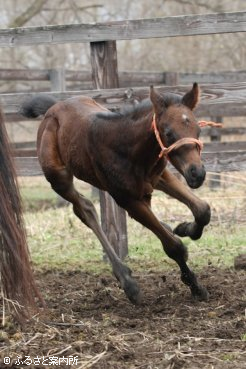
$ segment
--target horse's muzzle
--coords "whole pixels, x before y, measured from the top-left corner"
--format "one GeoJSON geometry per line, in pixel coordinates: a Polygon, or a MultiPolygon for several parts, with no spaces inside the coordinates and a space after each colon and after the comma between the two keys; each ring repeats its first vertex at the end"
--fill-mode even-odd
{"type": "Polygon", "coordinates": [[[204,166],[205,165],[199,165],[191,164],[187,169],[184,174],[184,176],[186,180],[189,187],[194,189],[198,188],[202,185],[204,181],[206,176],[206,172],[204,166]]]}

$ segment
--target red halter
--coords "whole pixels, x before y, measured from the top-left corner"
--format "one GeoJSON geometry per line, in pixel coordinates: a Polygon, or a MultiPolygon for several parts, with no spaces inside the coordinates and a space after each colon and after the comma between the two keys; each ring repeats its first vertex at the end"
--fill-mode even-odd
{"type": "MultiPolygon", "coordinates": [[[[160,151],[159,158],[160,158],[164,155],[167,157],[170,152],[186,144],[191,144],[195,143],[197,145],[199,153],[200,155],[203,148],[203,142],[199,140],[194,138],[188,137],[182,138],[177,141],[168,147],[165,147],[161,139],[160,134],[157,127],[156,122],[155,113],[153,116],[152,125],[157,141],[159,144],[161,148],[161,153],[160,151]]],[[[211,126],[217,127],[221,127],[222,125],[223,124],[219,123],[204,121],[199,121],[198,124],[200,127],[211,126]]]]}

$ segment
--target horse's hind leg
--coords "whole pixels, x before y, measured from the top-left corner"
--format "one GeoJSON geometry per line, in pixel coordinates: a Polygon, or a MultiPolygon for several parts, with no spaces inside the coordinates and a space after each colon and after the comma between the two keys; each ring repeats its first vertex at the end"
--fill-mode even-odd
{"type": "Polygon", "coordinates": [[[181,237],[188,236],[192,239],[195,240],[200,238],[202,234],[204,227],[209,223],[210,219],[210,207],[206,202],[201,200],[191,192],[187,186],[182,183],[176,176],[171,173],[166,169],[163,173],[161,178],[156,187],[156,189],[160,190],[175,198],[189,207],[193,214],[195,218],[193,222],[185,222],[180,224],[174,229],[174,233],[181,237]]]}
{"type": "Polygon", "coordinates": [[[95,207],[89,200],[77,192],[73,185],[73,177],[71,173],[69,173],[62,163],[55,149],[55,144],[54,137],[51,131],[47,132],[44,132],[42,138],[42,144],[39,153],[40,161],[46,178],[50,183],[53,189],[62,197],[73,204],[73,210],[77,217],[95,233],[102,245],[104,250],[108,257],[112,265],[113,271],[116,277],[119,281],[127,296],[132,303],[139,303],[141,298],[139,287],[135,281],[131,276],[131,270],[125,265],[121,261],[110,244],[99,223],[95,207]]]}
{"type": "Polygon", "coordinates": [[[125,265],[121,261],[110,244],[100,225],[95,208],[91,201],[87,199],[82,195],[77,192],[73,186],[70,176],[64,170],[61,172],[52,175],[54,181],[51,182],[52,188],[62,197],[73,204],[73,210],[76,216],[95,233],[102,245],[104,250],[108,257],[112,265],[113,271],[116,277],[119,281],[127,296],[132,303],[140,303],[140,292],[135,280],[131,276],[131,270],[125,265]]]}

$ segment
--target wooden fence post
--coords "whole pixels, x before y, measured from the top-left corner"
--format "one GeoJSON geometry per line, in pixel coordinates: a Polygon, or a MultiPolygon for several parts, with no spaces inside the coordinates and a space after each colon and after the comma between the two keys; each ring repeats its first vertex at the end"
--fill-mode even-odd
{"type": "MultiPolygon", "coordinates": [[[[211,127],[210,132],[210,138],[211,142],[220,142],[221,140],[221,128],[211,127]]],[[[209,186],[211,189],[215,189],[219,187],[220,187],[220,182],[221,176],[220,174],[216,175],[211,174],[210,180],[209,182],[209,186]]],[[[216,116],[217,117],[211,117],[210,119],[215,122],[222,123],[223,119],[224,118],[220,117],[216,116]]]]}
{"type": "MultiPolygon", "coordinates": [[[[90,44],[91,50],[92,79],[94,87],[98,89],[118,88],[119,86],[116,41],[103,41],[101,42],[94,42],[90,44]]],[[[101,219],[103,229],[109,241],[114,248],[118,256],[122,259],[128,254],[127,235],[126,215],[124,210],[118,206],[109,194],[103,191],[100,191],[101,219]]]]}
{"type": "Polygon", "coordinates": [[[65,72],[63,68],[59,68],[57,69],[51,69],[49,72],[50,81],[51,85],[51,91],[60,91],[62,92],[66,90],[66,83],[65,76],[65,72]]]}
{"type": "Polygon", "coordinates": [[[177,72],[165,72],[164,75],[165,85],[170,86],[177,86],[179,83],[179,73],[177,72]]]}

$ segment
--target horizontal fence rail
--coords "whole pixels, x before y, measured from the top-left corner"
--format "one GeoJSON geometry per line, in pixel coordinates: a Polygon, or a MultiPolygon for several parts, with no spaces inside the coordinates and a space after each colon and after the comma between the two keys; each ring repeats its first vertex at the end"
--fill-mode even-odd
{"type": "MultiPolygon", "coordinates": [[[[168,84],[170,79],[170,75],[174,75],[179,84],[190,84],[194,82],[210,84],[215,83],[232,83],[246,81],[246,70],[241,71],[230,71],[207,73],[191,73],[161,72],[145,71],[141,72],[137,71],[132,72],[130,71],[119,71],[118,74],[121,87],[129,85],[135,87],[141,84],[141,86],[151,84],[168,84]]],[[[51,77],[52,69],[0,69],[0,81],[50,81],[51,77]]],[[[64,70],[64,77],[67,82],[76,82],[79,84],[87,83],[92,85],[91,71],[87,70],[82,71],[68,70],[64,70]]]]}
{"type": "MultiPolygon", "coordinates": [[[[200,103],[196,111],[197,116],[246,116],[246,82],[241,83],[218,84],[206,85],[201,85],[202,94],[200,103]]],[[[110,109],[119,109],[127,103],[132,104],[137,102],[149,96],[149,88],[143,88],[139,87],[137,88],[123,89],[125,88],[113,89],[96,90],[74,91],[58,92],[46,93],[55,97],[59,100],[63,100],[75,96],[84,95],[92,97],[99,103],[110,109]]],[[[18,93],[14,94],[4,94],[0,95],[0,102],[3,107],[5,114],[15,114],[19,112],[21,104],[32,96],[33,96],[33,93],[18,93]]],[[[186,86],[163,86],[156,89],[160,92],[171,92],[182,95],[190,88],[186,86]]]]}
{"type": "MultiPolygon", "coordinates": [[[[219,153],[217,152],[226,153],[232,153],[237,151],[240,152],[246,152],[246,142],[244,141],[241,141],[237,142],[208,142],[204,143],[203,154],[214,153],[219,153]]],[[[33,148],[15,148],[13,149],[13,153],[15,157],[33,157],[37,156],[37,152],[35,146],[36,146],[36,142],[35,141],[33,148]]]]}
{"type": "Polygon", "coordinates": [[[46,69],[0,69],[0,80],[7,81],[46,81],[50,80],[50,70],[46,69]]]}
{"type": "Polygon", "coordinates": [[[0,47],[11,47],[29,45],[52,44],[91,42],[118,40],[125,40],[155,38],[217,34],[241,32],[246,32],[246,11],[241,12],[220,13],[178,16],[150,19],[127,20],[121,21],[99,23],[63,25],[51,26],[4,29],[0,29],[0,47]]]}
{"type": "MultiPolygon", "coordinates": [[[[218,143],[213,146],[206,145],[202,154],[202,159],[207,171],[219,173],[221,172],[234,171],[246,171],[246,142],[238,142],[231,146],[218,143]]],[[[31,157],[15,157],[15,160],[17,168],[17,172],[19,176],[38,176],[43,174],[36,156],[31,157]]],[[[34,155],[36,151],[32,151],[34,155]]]]}
{"type": "MultiPolygon", "coordinates": [[[[221,136],[242,135],[246,134],[246,126],[242,127],[244,126],[239,127],[235,126],[236,127],[225,127],[219,128],[219,132],[221,136]]],[[[36,141],[28,141],[24,142],[13,142],[12,145],[12,149],[15,150],[30,150],[36,147],[36,141]]],[[[211,127],[204,127],[201,132],[201,137],[210,137],[211,135],[211,127]]],[[[225,143],[232,144],[232,142],[231,142],[227,142],[225,143]]],[[[237,144],[236,142],[235,145],[237,144]]]]}

